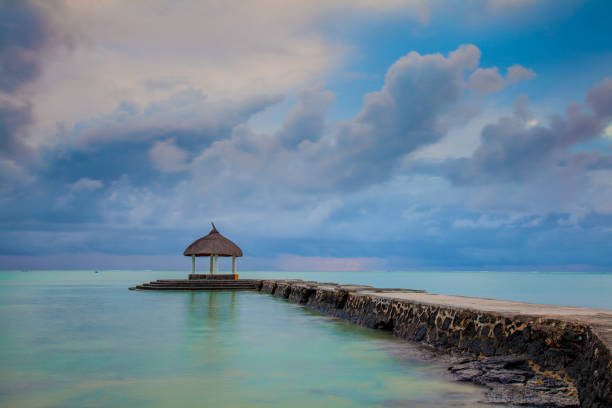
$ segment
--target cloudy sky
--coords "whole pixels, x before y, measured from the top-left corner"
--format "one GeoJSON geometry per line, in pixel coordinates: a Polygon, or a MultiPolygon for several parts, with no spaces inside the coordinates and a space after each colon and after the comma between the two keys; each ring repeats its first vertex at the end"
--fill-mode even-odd
{"type": "Polygon", "coordinates": [[[211,220],[246,253],[239,265],[242,269],[341,270],[462,269],[608,270],[612,268],[612,2],[568,0],[264,0],[258,1],[132,0],[0,0],[0,268],[189,268],[189,260],[180,255],[189,242],[209,232],[211,220]]]}

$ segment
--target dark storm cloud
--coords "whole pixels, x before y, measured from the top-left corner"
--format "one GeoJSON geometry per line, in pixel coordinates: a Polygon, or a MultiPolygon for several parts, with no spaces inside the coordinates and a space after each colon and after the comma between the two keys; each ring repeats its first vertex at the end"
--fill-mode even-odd
{"type": "MultiPolygon", "coordinates": [[[[74,224],[88,222],[103,222],[108,214],[130,213],[131,194],[152,197],[162,197],[185,178],[184,174],[165,171],[153,161],[159,157],[150,154],[152,148],[160,141],[170,140],[189,157],[217,141],[230,137],[232,128],[245,123],[250,117],[280,100],[279,96],[255,97],[236,103],[207,101],[201,91],[180,92],[163,101],[141,108],[134,104],[124,101],[111,113],[96,119],[78,123],[62,137],[72,143],[42,152],[43,163],[36,168],[36,188],[23,185],[23,175],[15,168],[12,183],[15,188],[9,189],[9,180],[5,180],[5,174],[0,174],[1,191],[7,193],[4,198],[0,220],[6,221],[27,219],[33,222],[74,224]],[[74,188],[78,185],[89,185],[97,188],[74,188]],[[128,200],[121,194],[130,195],[128,200]]],[[[3,135],[18,135],[16,131],[30,120],[29,111],[10,110],[0,111],[0,130],[3,135]]],[[[12,160],[26,148],[15,143],[21,139],[2,137],[2,150],[7,152],[13,167],[18,165],[12,160]]]]}
{"type": "Polygon", "coordinates": [[[22,0],[0,2],[0,90],[7,92],[13,92],[21,85],[30,81],[38,75],[40,71],[39,51],[44,48],[50,35],[50,29],[40,8],[31,1],[22,0]]]}
{"type": "Polygon", "coordinates": [[[284,121],[282,126],[275,136],[279,139],[282,146],[288,149],[296,149],[301,142],[307,140],[313,142],[319,140],[325,129],[325,116],[328,106],[333,102],[334,96],[331,92],[322,90],[318,87],[314,88],[308,88],[299,92],[297,96],[298,104],[292,111],[284,121]]]}
{"type": "MultiPolygon", "coordinates": [[[[16,91],[20,86],[29,82],[38,76],[40,69],[38,53],[45,45],[47,38],[47,28],[44,17],[40,10],[29,1],[2,1],[0,5],[0,91],[10,94],[16,91]]],[[[0,153],[12,156],[21,156],[28,150],[19,136],[20,131],[32,121],[31,107],[27,105],[19,106],[6,97],[7,101],[0,99],[0,153]]]]}
{"type": "Polygon", "coordinates": [[[381,91],[368,94],[364,99],[364,108],[354,119],[343,125],[337,134],[334,149],[330,154],[324,168],[330,177],[334,178],[337,186],[349,190],[388,180],[399,160],[404,156],[420,147],[437,141],[445,134],[446,130],[442,122],[442,116],[461,100],[465,87],[464,77],[466,72],[475,68],[479,64],[480,52],[474,45],[465,45],[452,52],[446,58],[440,54],[421,55],[413,51],[392,65],[386,75],[385,84],[381,91]]]}
{"type": "Polygon", "coordinates": [[[25,154],[29,151],[28,147],[24,145],[18,136],[20,131],[31,122],[32,118],[31,108],[29,105],[21,106],[16,106],[6,102],[0,102],[0,152],[14,156],[21,156],[25,154]]]}
{"type": "Polygon", "coordinates": [[[582,104],[569,104],[564,115],[553,115],[547,125],[542,125],[531,122],[532,115],[529,111],[526,98],[520,97],[515,104],[515,110],[512,116],[502,118],[496,123],[485,126],[481,133],[481,142],[471,158],[449,159],[440,164],[426,164],[414,167],[441,173],[457,184],[472,184],[506,182],[527,182],[545,173],[571,165],[585,166],[574,170],[578,172],[590,168],[605,168],[609,166],[610,157],[599,152],[587,153],[573,153],[570,148],[600,136],[612,117],[612,79],[607,79],[587,92],[586,102],[590,112],[582,104]]]}
{"type": "Polygon", "coordinates": [[[23,132],[33,120],[31,105],[27,103],[18,103],[13,96],[17,94],[22,87],[35,81],[40,75],[42,68],[41,55],[45,49],[61,43],[66,44],[70,42],[69,37],[60,33],[49,14],[51,10],[56,9],[62,6],[60,1],[51,0],[42,3],[26,0],[9,0],[0,2],[0,155],[6,156],[12,159],[20,159],[32,152],[23,141],[23,132]]]}
{"type": "Polygon", "coordinates": [[[586,101],[588,105],[598,118],[604,119],[612,119],[612,79],[606,78],[601,84],[587,92],[586,101]]]}
{"type": "Polygon", "coordinates": [[[54,19],[54,14],[60,12],[64,6],[62,0],[46,0],[42,2],[27,0],[5,0],[0,3],[0,91],[11,93],[17,90],[21,86],[28,83],[37,78],[41,71],[42,65],[41,55],[46,49],[59,45],[70,46],[73,42],[72,35],[61,29],[54,19]]]}
{"type": "Polygon", "coordinates": [[[17,105],[0,99],[0,196],[7,196],[16,197],[15,192],[30,184],[28,183],[33,180],[28,167],[22,163],[29,160],[34,156],[34,152],[24,141],[24,132],[32,120],[32,113],[30,105],[17,105]]]}
{"type": "Polygon", "coordinates": [[[275,95],[263,95],[251,97],[240,101],[210,101],[200,89],[188,89],[173,94],[164,100],[152,103],[141,109],[136,105],[124,100],[113,113],[77,123],[65,138],[71,141],[70,149],[87,150],[96,146],[127,142],[141,142],[158,140],[170,137],[177,137],[180,144],[191,149],[200,148],[214,140],[226,138],[234,127],[245,122],[255,114],[281,101],[282,97],[275,95]]]}

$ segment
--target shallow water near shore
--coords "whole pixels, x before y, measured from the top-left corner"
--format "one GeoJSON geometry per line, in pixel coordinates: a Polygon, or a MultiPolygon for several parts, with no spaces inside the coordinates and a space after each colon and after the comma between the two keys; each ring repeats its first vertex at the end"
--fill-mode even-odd
{"type": "MultiPolygon", "coordinates": [[[[301,307],[270,296],[249,292],[182,292],[178,293],[130,292],[125,277],[114,273],[104,273],[0,272],[4,274],[0,286],[0,405],[25,407],[142,406],[229,406],[233,407],[304,406],[466,407],[481,406],[483,388],[452,381],[442,366],[417,358],[418,349],[384,332],[362,328],[313,313],[301,307]]],[[[145,273],[138,273],[138,279],[154,279],[145,273]]]]}
{"type": "MultiPolygon", "coordinates": [[[[483,388],[453,381],[443,366],[419,358],[419,347],[394,338],[390,333],[366,329],[319,315],[301,307],[271,296],[248,292],[130,292],[126,287],[154,279],[187,277],[185,272],[105,271],[66,271],[30,272],[0,271],[0,405],[25,407],[82,406],[230,406],[234,407],[301,406],[469,407],[482,406],[483,388]]],[[[611,274],[589,274],[469,273],[371,273],[351,272],[333,273],[241,272],[243,278],[291,278],[424,289],[432,292],[503,298],[544,303],[610,308],[611,274]]]]}

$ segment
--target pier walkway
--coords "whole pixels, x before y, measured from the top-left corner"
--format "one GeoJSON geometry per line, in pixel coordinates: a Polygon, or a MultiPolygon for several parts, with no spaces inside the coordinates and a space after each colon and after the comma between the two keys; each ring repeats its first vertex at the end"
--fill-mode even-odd
{"type": "Polygon", "coordinates": [[[400,300],[417,303],[460,309],[467,309],[480,312],[492,312],[512,318],[517,316],[545,318],[573,322],[585,323],[594,329],[607,346],[612,350],[612,310],[566,306],[547,305],[503,300],[423,293],[401,292],[372,292],[364,291],[360,293],[379,297],[400,300]]]}

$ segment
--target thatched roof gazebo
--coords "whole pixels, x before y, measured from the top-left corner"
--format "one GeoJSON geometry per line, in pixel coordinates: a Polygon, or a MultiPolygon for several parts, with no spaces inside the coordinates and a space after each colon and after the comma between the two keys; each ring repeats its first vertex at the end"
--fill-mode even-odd
{"type": "Polygon", "coordinates": [[[195,241],[184,250],[184,256],[192,256],[192,274],[195,274],[195,257],[210,256],[210,275],[216,272],[218,275],[218,257],[232,257],[232,274],[236,276],[236,257],[242,257],[242,250],[234,243],[219,233],[212,222],[212,229],[209,234],[195,241]],[[213,267],[213,259],[214,261],[214,270],[213,267]]]}

